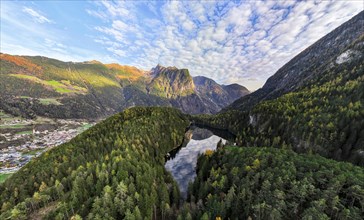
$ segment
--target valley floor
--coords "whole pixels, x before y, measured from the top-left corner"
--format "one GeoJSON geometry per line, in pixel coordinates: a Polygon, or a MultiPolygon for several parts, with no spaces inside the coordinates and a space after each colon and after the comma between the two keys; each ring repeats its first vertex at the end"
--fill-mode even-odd
{"type": "Polygon", "coordinates": [[[10,116],[10,115],[0,112],[1,117],[0,124],[0,182],[4,181],[11,174],[15,172],[25,165],[34,157],[38,156],[45,151],[68,141],[95,124],[95,122],[93,122],[82,120],[56,120],[48,118],[38,118],[33,120],[10,116]]]}

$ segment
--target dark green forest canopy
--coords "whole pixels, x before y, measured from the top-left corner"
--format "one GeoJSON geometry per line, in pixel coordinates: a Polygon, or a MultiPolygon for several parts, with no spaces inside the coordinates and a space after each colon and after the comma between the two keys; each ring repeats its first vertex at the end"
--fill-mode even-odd
{"type": "MultiPolygon", "coordinates": [[[[187,116],[172,108],[148,108],[136,107],[115,115],[100,123],[67,143],[53,149],[32,161],[0,185],[0,200],[1,210],[0,219],[27,219],[46,210],[42,217],[50,219],[66,219],[78,215],[87,219],[139,219],[143,218],[152,219],[197,218],[208,219],[216,216],[238,218],[282,218],[291,219],[297,217],[307,219],[362,219],[364,205],[363,168],[313,155],[318,154],[327,158],[347,161],[364,167],[364,76],[363,55],[361,58],[340,64],[333,64],[317,77],[313,77],[299,89],[272,100],[262,101],[250,110],[239,109],[227,111],[216,115],[187,116]],[[229,148],[217,152],[210,157],[202,156],[198,166],[199,174],[191,190],[190,201],[181,206],[178,187],[172,177],[163,167],[165,154],[182,143],[184,133],[190,122],[228,130],[237,135],[236,142],[241,148],[229,148]],[[304,154],[294,153],[290,149],[304,154]],[[262,146],[272,148],[258,148],[262,146]]],[[[359,50],[364,49],[364,44],[356,44],[359,50]]]]}
{"type": "Polygon", "coordinates": [[[290,61],[284,68],[273,75],[261,89],[239,100],[228,108],[229,110],[213,116],[209,115],[194,116],[193,120],[197,123],[208,125],[217,128],[227,129],[237,135],[237,144],[241,146],[270,146],[278,148],[288,148],[298,152],[307,153],[316,153],[328,158],[343,161],[347,161],[364,167],[364,48],[364,36],[362,30],[362,13],[356,17],[354,27],[350,22],[334,31],[317,42],[290,61]],[[340,47],[327,48],[328,42],[334,42],[341,37],[340,47]],[[346,54],[352,54],[343,62],[338,62],[338,58],[346,54]],[[274,96],[263,96],[269,87],[274,96]],[[311,57],[309,61],[304,62],[307,57],[311,57]],[[348,28],[353,31],[342,31],[348,28]],[[355,36],[349,34],[356,32],[355,36]],[[285,70],[290,68],[293,72],[285,70]],[[292,81],[287,80],[291,76],[292,81]]]}
{"type": "Polygon", "coordinates": [[[51,219],[68,219],[76,214],[89,219],[116,219],[143,216],[149,219],[154,216],[161,218],[170,218],[180,199],[178,188],[170,174],[166,172],[163,166],[165,154],[182,143],[185,131],[189,124],[187,118],[178,110],[170,108],[162,108],[156,107],[146,108],[136,107],[115,115],[98,124],[67,143],[52,149],[33,160],[0,185],[0,196],[1,212],[0,219],[26,219],[43,208],[49,208],[46,218],[51,219]]]}
{"type": "Polygon", "coordinates": [[[264,101],[258,104],[250,111],[244,111],[244,109],[232,110],[215,115],[206,115],[194,116],[193,119],[196,123],[208,125],[217,128],[227,129],[237,135],[237,143],[241,146],[270,146],[278,148],[289,148],[298,152],[319,154],[325,157],[351,162],[364,167],[364,56],[360,59],[340,65],[334,65],[325,72],[321,78],[314,78],[298,91],[292,92],[273,100],[264,101]]]}
{"type": "MultiPolygon", "coordinates": [[[[174,218],[207,218],[219,215],[224,216],[268,217],[267,210],[273,209],[272,217],[290,218],[296,214],[301,217],[353,219],[363,216],[363,172],[362,168],[309,155],[296,155],[288,149],[302,153],[319,154],[328,158],[347,161],[363,166],[364,136],[364,79],[363,58],[329,68],[321,79],[313,79],[299,90],[284,95],[276,99],[262,102],[249,111],[233,110],[214,115],[187,116],[172,108],[133,108],[111,117],[70,141],[49,151],[31,162],[0,186],[0,196],[1,213],[0,218],[25,219],[47,209],[45,217],[49,219],[65,219],[76,215],[91,219],[112,219],[142,217],[163,219],[174,218]],[[257,147],[266,146],[288,150],[245,148],[237,154],[247,159],[236,165],[236,169],[225,163],[221,168],[242,175],[250,169],[255,172],[252,158],[256,157],[254,153],[272,155],[277,167],[271,176],[259,172],[254,175],[254,185],[241,192],[243,198],[251,203],[243,203],[244,210],[243,214],[239,213],[240,208],[229,208],[229,204],[239,204],[240,198],[232,194],[230,202],[225,201],[232,186],[235,194],[245,184],[228,179],[203,183],[199,175],[192,192],[192,202],[179,206],[180,202],[178,188],[174,180],[163,167],[165,154],[181,144],[185,130],[191,122],[228,130],[237,135],[236,143],[243,147],[257,147]],[[267,186],[271,191],[267,194],[260,194],[262,186],[267,186]],[[224,191],[213,191],[222,184],[228,184],[224,191]],[[287,189],[291,189],[298,190],[297,196],[287,189]],[[293,174],[278,172],[294,170],[293,174]],[[288,185],[296,181],[298,186],[288,185]],[[282,185],[273,185],[282,180],[282,185]],[[199,195],[207,190],[208,194],[199,195]]],[[[208,172],[205,163],[200,163],[199,169],[208,172]]],[[[226,159],[219,152],[222,162],[226,159]]],[[[217,172],[215,167],[211,171],[217,172]]]]}
{"type": "MultiPolygon", "coordinates": [[[[364,124],[364,39],[362,13],[298,55],[273,76],[263,88],[245,97],[226,111],[216,115],[188,116],[173,108],[139,107],[128,109],[105,120],[66,143],[52,149],[34,159],[0,185],[0,219],[112,219],[213,219],[217,217],[229,219],[364,219],[364,167],[364,124]],[[196,180],[190,186],[187,201],[181,202],[177,184],[164,167],[166,153],[181,145],[189,123],[199,124],[229,131],[236,135],[237,147],[225,146],[214,153],[210,151],[199,157],[196,180]],[[347,59],[337,62],[342,55],[347,55],[347,59]]],[[[132,105],[167,105],[166,97],[162,96],[151,101],[146,89],[142,73],[124,66],[107,66],[96,63],[67,63],[40,57],[18,57],[1,54],[3,58],[0,75],[4,83],[0,83],[1,97],[0,107],[9,113],[31,117],[37,115],[48,116],[53,115],[57,118],[93,118],[108,115],[132,105]],[[46,98],[61,101],[63,105],[44,105],[39,101],[46,98]],[[125,106],[120,106],[121,101],[125,101],[125,106]],[[77,95],[76,100],[70,94],[77,95]]],[[[170,85],[163,79],[151,87],[155,95],[160,93],[170,85]]],[[[184,70],[182,77],[184,85],[192,80],[184,70]]],[[[189,89],[176,95],[188,95],[193,91],[189,89]]]]}
{"type": "Polygon", "coordinates": [[[205,155],[199,158],[197,178],[190,188],[190,202],[189,207],[196,207],[191,212],[196,219],[204,218],[213,219],[220,217],[224,219],[271,219],[362,219],[364,215],[364,169],[346,162],[339,162],[321,157],[316,155],[298,154],[288,150],[270,148],[234,147],[226,147],[210,155],[205,155]]]}
{"type": "MultiPolygon", "coordinates": [[[[148,108],[136,107],[115,115],[91,128],[67,143],[53,149],[36,158],[0,185],[1,219],[25,219],[36,216],[48,219],[68,219],[73,216],[79,216],[88,219],[177,219],[207,219],[216,217],[249,218],[284,218],[288,219],[298,216],[302,218],[321,218],[358,219],[363,216],[364,187],[364,173],[363,168],[350,164],[327,159],[317,155],[297,154],[292,151],[272,148],[228,147],[200,158],[197,169],[198,173],[197,179],[191,187],[188,201],[181,204],[178,186],[171,176],[164,168],[165,154],[181,144],[187,127],[193,122],[202,119],[184,115],[180,111],[170,108],[148,108]]],[[[240,123],[224,120],[210,121],[223,123],[237,129],[240,123]]],[[[226,119],[231,120],[232,115],[225,113],[226,119]]],[[[242,120],[250,119],[242,116],[242,120]]]]}

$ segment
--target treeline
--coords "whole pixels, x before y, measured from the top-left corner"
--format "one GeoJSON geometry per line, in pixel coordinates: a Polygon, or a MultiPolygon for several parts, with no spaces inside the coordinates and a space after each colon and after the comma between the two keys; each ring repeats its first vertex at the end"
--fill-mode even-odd
{"type": "Polygon", "coordinates": [[[0,219],[27,219],[33,215],[39,215],[40,210],[47,210],[41,218],[50,219],[67,219],[73,218],[98,219],[172,219],[180,201],[178,188],[172,177],[164,168],[164,157],[167,152],[180,145],[183,139],[185,130],[189,123],[186,117],[180,111],[170,108],[137,108],[129,109],[102,122],[74,138],[70,142],[50,150],[33,160],[0,185],[0,196],[1,212],[0,219]]]}
{"type": "Polygon", "coordinates": [[[228,130],[236,135],[246,126],[248,125],[249,121],[249,113],[244,111],[234,110],[230,110],[225,112],[224,112],[214,115],[205,114],[203,115],[191,115],[189,116],[192,123],[194,123],[198,125],[206,126],[218,129],[221,129],[228,130]]]}
{"type": "Polygon", "coordinates": [[[184,204],[184,217],[191,216],[195,219],[359,219],[364,219],[364,169],[353,165],[349,163],[339,162],[314,155],[298,154],[292,151],[272,148],[230,147],[225,147],[212,154],[205,154],[199,158],[197,176],[195,181],[189,188],[189,203],[184,204]]]}
{"type": "Polygon", "coordinates": [[[196,116],[192,119],[199,123],[209,125],[218,128],[228,129],[237,135],[236,143],[241,146],[269,146],[280,148],[292,149],[298,152],[319,154],[325,157],[341,160],[349,161],[360,166],[364,166],[364,120],[364,57],[339,65],[334,65],[324,73],[322,78],[313,80],[298,91],[289,93],[273,100],[264,101],[258,104],[250,111],[240,111],[232,110],[212,116],[205,115],[196,116]]]}
{"type": "Polygon", "coordinates": [[[176,109],[152,107],[148,108],[136,107],[115,115],[91,128],[65,144],[52,149],[33,160],[0,185],[0,200],[1,210],[0,219],[27,219],[35,217],[45,219],[218,219],[291,219],[295,218],[306,219],[361,219],[364,215],[364,172],[363,168],[347,163],[326,159],[318,155],[298,154],[290,150],[258,147],[220,147],[214,154],[211,150],[199,158],[197,169],[197,177],[194,183],[190,185],[187,201],[181,202],[178,186],[170,174],[164,168],[165,154],[181,144],[186,129],[190,124],[189,118],[176,109]]]}
{"type": "Polygon", "coordinates": [[[96,119],[111,114],[112,110],[111,109],[105,110],[95,98],[92,94],[83,95],[79,95],[72,97],[65,97],[57,99],[51,98],[60,102],[59,106],[52,103],[48,104],[42,104],[41,99],[22,96],[21,97],[10,95],[4,94],[0,94],[0,99],[2,100],[0,103],[0,109],[9,114],[16,116],[20,116],[24,118],[30,118],[32,119],[38,116],[56,118],[62,119],[67,118],[71,118],[75,119],[77,118],[82,119],[86,118],[91,119],[96,119]]]}
{"type": "Polygon", "coordinates": [[[238,135],[238,140],[245,146],[271,146],[276,147],[291,148],[298,152],[313,153],[317,153],[323,156],[339,160],[345,160],[359,165],[364,166],[364,157],[362,153],[364,149],[364,70],[363,63],[355,62],[332,69],[335,73],[328,71],[324,76],[336,76],[325,82],[318,82],[317,85],[312,85],[302,90],[287,94],[275,100],[265,101],[257,105],[250,113],[250,117],[249,126],[246,126],[238,135]]]}
{"type": "Polygon", "coordinates": [[[32,57],[14,56],[2,54],[0,58],[1,67],[0,72],[0,85],[1,97],[0,108],[9,114],[16,116],[21,116],[27,118],[33,118],[37,116],[57,118],[86,118],[90,119],[101,118],[114,114],[122,110],[119,102],[123,102],[123,96],[120,84],[121,80],[116,77],[118,71],[110,70],[106,66],[99,64],[94,64],[63,62],[43,57],[32,57]],[[51,98],[58,99],[63,105],[45,105],[36,100],[40,98],[51,98]]]}

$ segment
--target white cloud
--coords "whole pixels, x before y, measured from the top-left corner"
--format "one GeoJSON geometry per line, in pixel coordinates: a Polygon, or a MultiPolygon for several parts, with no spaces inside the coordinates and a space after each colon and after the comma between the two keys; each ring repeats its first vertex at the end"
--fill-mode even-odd
{"type": "Polygon", "coordinates": [[[99,11],[89,10],[91,9],[86,9],[86,11],[88,14],[98,18],[101,18],[103,20],[107,20],[107,15],[104,13],[99,11]]]}
{"type": "Polygon", "coordinates": [[[193,31],[194,27],[195,29],[195,24],[190,20],[185,20],[182,24],[183,28],[187,31],[193,31]]]}
{"type": "Polygon", "coordinates": [[[115,20],[117,21],[113,21],[112,27],[115,29],[120,30],[118,31],[123,31],[127,29],[128,27],[128,25],[124,23],[124,22],[120,20],[115,20]]]}
{"type": "Polygon", "coordinates": [[[141,68],[148,69],[159,63],[163,65],[189,69],[192,75],[203,75],[212,78],[220,83],[239,83],[253,90],[262,86],[266,79],[273,74],[283,65],[304,49],[362,10],[361,1],[289,1],[249,1],[240,2],[220,1],[186,2],[174,1],[149,4],[141,2],[102,2],[107,16],[111,18],[107,25],[95,28],[109,40],[100,40],[100,43],[117,56],[130,59],[128,65],[134,65],[141,68]],[[143,16],[139,7],[145,7],[152,12],[152,17],[143,16]]]}
{"type": "Polygon", "coordinates": [[[120,31],[115,29],[115,28],[99,27],[95,27],[95,29],[106,34],[113,36],[116,40],[121,41],[125,41],[123,33],[120,31]]]}
{"type": "Polygon", "coordinates": [[[23,12],[24,12],[31,16],[36,22],[41,23],[54,23],[51,20],[42,15],[38,12],[31,8],[27,7],[23,7],[23,12]]]}
{"type": "Polygon", "coordinates": [[[112,48],[113,47],[107,49],[112,52],[117,55],[117,56],[122,57],[126,56],[126,52],[120,49],[112,48]]]}
{"type": "Polygon", "coordinates": [[[123,3],[124,2],[116,2],[116,4],[111,3],[113,2],[105,1],[101,1],[101,2],[106,8],[111,15],[115,17],[116,16],[123,16],[125,17],[129,15],[129,11],[128,11],[123,3]]]}

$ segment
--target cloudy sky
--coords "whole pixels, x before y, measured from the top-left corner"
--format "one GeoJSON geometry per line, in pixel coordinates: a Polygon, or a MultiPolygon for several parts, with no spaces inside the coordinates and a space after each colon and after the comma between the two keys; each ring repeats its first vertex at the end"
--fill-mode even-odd
{"type": "Polygon", "coordinates": [[[275,73],[281,66],[318,39],[363,10],[363,0],[339,1],[201,1],[156,1],[152,2],[142,1],[53,1],[1,1],[1,52],[22,55],[41,55],[68,61],[100,60],[105,63],[114,62],[131,65],[147,70],[159,64],[166,66],[175,66],[179,68],[188,68],[193,76],[204,75],[224,84],[239,83],[251,90],[261,87],[269,76],[275,73]]]}

